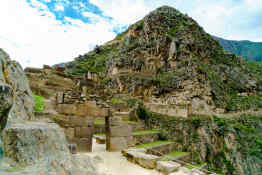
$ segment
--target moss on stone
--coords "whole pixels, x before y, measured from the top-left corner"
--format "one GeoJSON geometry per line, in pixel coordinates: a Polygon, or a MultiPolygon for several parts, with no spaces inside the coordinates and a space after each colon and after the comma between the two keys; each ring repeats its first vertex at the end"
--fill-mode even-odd
{"type": "Polygon", "coordinates": [[[147,144],[137,145],[136,148],[150,148],[157,147],[161,145],[172,143],[173,142],[167,141],[155,141],[157,142],[152,142],[147,144]]]}
{"type": "Polygon", "coordinates": [[[150,134],[159,133],[159,131],[157,130],[143,130],[141,131],[137,131],[133,132],[133,135],[139,135],[150,134]]]}

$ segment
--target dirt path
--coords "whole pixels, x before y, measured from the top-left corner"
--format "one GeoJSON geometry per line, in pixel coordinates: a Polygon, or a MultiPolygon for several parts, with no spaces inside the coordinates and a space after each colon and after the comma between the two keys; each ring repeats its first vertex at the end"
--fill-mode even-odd
{"type": "MultiPolygon", "coordinates": [[[[96,165],[97,168],[100,173],[104,173],[106,175],[164,175],[154,170],[151,170],[145,169],[141,167],[126,160],[126,158],[122,156],[123,155],[119,152],[106,152],[105,149],[105,144],[101,145],[102,144],[97,144],[94,139],[93,146],[93,152],[91,153],[85,153],[82,155],[87,155],[92,157],[95,159],[100,159],[96,165]]],[[[181,171],[176,173],[176,175],[186,175],[181,171]]]]}
{"type": "Polygon", "coordinates": [[[97,168],[100,173],[103,173],[107,175],[162,175],[162,174],[156,171],[152,170],[148,170],[127,161],[125,157],[124,158],[120,152],[106,152],[105,145],[97,144],[94,139],[93,144],[93,152],[91,153],[84,153],[96,159],[101,159],[97,165],[97,168]]]}

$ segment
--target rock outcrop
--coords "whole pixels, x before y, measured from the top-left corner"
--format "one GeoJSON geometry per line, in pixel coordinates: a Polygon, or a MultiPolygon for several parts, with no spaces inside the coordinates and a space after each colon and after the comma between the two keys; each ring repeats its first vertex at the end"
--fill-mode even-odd
{"type": "Polygon", "coordinates": [[[9,120],[7,120],[11,122],[15,121],[28,120],[34,119],[33,111],[34,101],[26,76],[22,68],[19,63],[15,62],[17,61],[10,60],[9,56],[2,50],[0,50],[0,79],[2,83],[6,83],[7,84],[13,89],[13,94],[14,104],[9,114],[9,120]]]}

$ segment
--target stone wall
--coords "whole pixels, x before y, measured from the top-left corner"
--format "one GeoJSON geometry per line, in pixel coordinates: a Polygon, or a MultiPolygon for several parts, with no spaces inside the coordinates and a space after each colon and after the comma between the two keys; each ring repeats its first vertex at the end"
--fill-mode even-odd
{"type": "Polygon", "coordinates": [[[94,134],[102,134],[106,133],[105,125],[101,124],[97,124],[97,126],[95,123],[94,128],[94,134]]]}
{"type": "Polygon", "coordinates": [[[111,117],[110,122],[110,143],[109,148],[108,150],[113,152],[116,151],[120,151],[129,147],[133,145],[132,129],[129,125],[124,123],[121,119],[120,117],[111,117]]]}
{"type": "Polygon", "coordinates": [[[143,134],[133,135],[133,143],[136,145],[146,144],[149,143],[154,142],[158,140],[159,140],[159,138],[160,134],[158,133],[146,133],[148,134],[143,134]]]}
{"type": "MultiPolygon", "coordinates": [[[[80,94],[71,91],[67,92],[63,92],[57,93],[56,98],[56,110],[58,114],[53,115],[53,119],[63,128],[64,132],[69,143],[77,145],[77,152],[92,152],[92,137],[95,132],[94,119],[97,118],[105,118],[108,114],[106,110],[97,106],[95,101],[87,101],[86,98],[82,98],[80,94]]],[[[104,127],[101,132],[106,133],[104,127]]]]}

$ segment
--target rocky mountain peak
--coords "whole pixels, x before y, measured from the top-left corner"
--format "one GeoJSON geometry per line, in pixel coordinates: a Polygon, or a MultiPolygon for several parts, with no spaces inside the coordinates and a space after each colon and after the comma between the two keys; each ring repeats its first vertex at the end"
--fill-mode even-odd
{"type": "MultiPolygon", "coordinates": [[[[250,73],[244,60],[232,54],[226,53],[216,40],[210,35],[194,20],[190,17],[181,13],[177,10],[171,7],[163,6],[150,13],[144,18],[131,26],[124,32],[120,34],[113,40],[101,46],[96,47],[93,51],[77,58],[72,62],[67,65],[68,71],[72,73],[83,73],[92,72],[98,74],[101,79],[110,78],[112,81],[110,89],[116,89],[111,95],[115,93],[124,93],[129,95],[142,97],[146,103],[174,105],[176,106],[183,106],[183,112],[169,114],[172,115],[178,115],[194,113],[208,114],[212,111],[222,111],[241,110],[244,106],[250,108],[257,108],[259,105],[254,100],[250,100],[249,96],[256,97],[261,88],[262,83],[259,79],[250,73]],[[238,101],[245,103],[239,105],[238,101]]],[[[168,109],[172,108],[168,105],[168,109]]]]}

